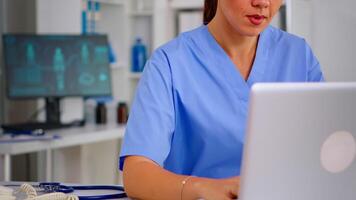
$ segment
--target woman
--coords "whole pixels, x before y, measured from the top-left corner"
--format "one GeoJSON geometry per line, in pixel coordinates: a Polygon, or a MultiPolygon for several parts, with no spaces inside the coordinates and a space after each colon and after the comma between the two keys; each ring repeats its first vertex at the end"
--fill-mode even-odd
{"type": "Polygon", "coordinates": [[[129,121],[120,159],[120,167],[124,173],[124,185],[129,196],[139,199],[168,199],[173,200],[204,199],[208,200],[235,199],[238,194],[240,169],[250,88],[255,82],[294,82],[321,81],[323,77],[317,60],[304,40],[268,25],[282,4],[282,0],[205,0],[205,25],[184,34],[155,51],[152,57],[148,62],[139,84],[129,121]]]}

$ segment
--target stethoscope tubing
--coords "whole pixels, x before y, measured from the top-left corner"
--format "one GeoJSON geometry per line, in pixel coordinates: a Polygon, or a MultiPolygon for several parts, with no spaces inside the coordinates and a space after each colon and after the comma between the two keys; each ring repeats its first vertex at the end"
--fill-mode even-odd
{"type": "MultiPolygon", "coordinates": [[[[108,190],[121,191],[121,193],[111,194],[105,195],[85,196],[79,196],[77,197],[81,200],[98,200],[111,199],[115,199],[126,198],[127,196],[125,192],[124,191],[124,187],[120,186],[97,185],[93,186],[72,186],[60,185],[60,189],[56,191],[52,191],[55,192],[71,193],[75,191],[73,190],[108,190]]],[[[5,187],[18,187],[21,185],[5,185],[5,187]]],[[[39,185],[35,185],[33,186],[39,187],[39,185]]]]}
{"type": "Polygon", "coordinates": [[[126,198],[127,196],[125,192],[124,194],[124,187],[120,186],[112,186],[99,185],[95,186],[66,186],[72,188],[75,190],[109,190],[122,191],[122,193],[112,194],[106,195],[88,196],[79,196],[77,197],[81,200],[94,200],[111,199],[115,199],[126,198]]]}

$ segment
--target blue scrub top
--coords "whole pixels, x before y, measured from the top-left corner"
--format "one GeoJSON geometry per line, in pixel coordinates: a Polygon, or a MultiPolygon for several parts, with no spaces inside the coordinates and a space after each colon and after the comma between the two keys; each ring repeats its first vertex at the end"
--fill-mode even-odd
{"type": "Polygon", "coordinates": [[[239,175],[240,171],[246,124],[249,95],[250,90],[253,84],[259,82],[295,82],[322,81],[323,78],[319,63],[305,40],[270,26],[263,31],[260,36],[254,65],[246,82],[232,61],[211,34],[206,26],[202,26],[194,30],[182,34],[177,38],[156,50],[146,65],[144,72],[138,86],[128,122],[120,158],[120,169],[122,169],[125,156],[136,155],[147,157],[166,169],[177,174],[190,175],[213,178],[225,178],[239,175]]]}

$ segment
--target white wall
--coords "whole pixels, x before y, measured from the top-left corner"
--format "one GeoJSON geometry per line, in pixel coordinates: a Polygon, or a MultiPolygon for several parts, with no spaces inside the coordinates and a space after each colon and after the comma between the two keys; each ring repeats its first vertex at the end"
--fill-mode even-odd
{"type": "Polygon", "coordinates": [[[286,0],[291,6],[289,12],[290,16],[289,31],[305,38],[312,47],[321,64],[325,77],[327,81],[356,81],[356,64],[354,61],[356,54],[356,12],[354,8],[356,7],[356,1],[352,0],[286,0]]]}
{"type": "Polygon", "coordinates": [[[313,27],[314,18],[313,11],[313,0],[288,0],[286,1],[287,5],[287,31],[302,37],[306,39],[309,44],[312,45],[313,41],[313,35],[312,37],[313,27]]]}
{"type": "Polygon", "coordinates": [[[71,33],[76,34],[81,34],[81,0],[61,0],[59,1],[37,0],[36,15],[37,26],[36,29],[38,33],[58,33],[56,34],[65,33],[67,34],[71,33]]]}
{"type": "Polygon", "coordinates": [[[175,36],[175,30],[174,32],[175,24],[174,15],[173,11],[170,7],[169,4],[170,0],[155,0],[154,3],[154,15],[153,30],[154,28],[153,35],[153,48],[156,48],[162,45],[167,42],[175,36]]]}
{"type": "Polygon", "coordinates": [[[356,0],[314,0],[313,3],[314,16],[313,33],[313,47],[322,65],[327,81],[356,81],[356,63],[354,59],[356,58],[356,0]]]}

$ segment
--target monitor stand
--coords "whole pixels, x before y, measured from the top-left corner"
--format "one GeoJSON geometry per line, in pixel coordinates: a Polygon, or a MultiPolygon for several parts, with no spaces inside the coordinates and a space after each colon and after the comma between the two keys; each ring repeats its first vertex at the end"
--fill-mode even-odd
{"type": "Polygon", "coordinates": [[[52,124],[61,124],[60,119],[60,98],[54,97],[48,97],[45,99],[46,111],[46,122],[52,124]]]}

